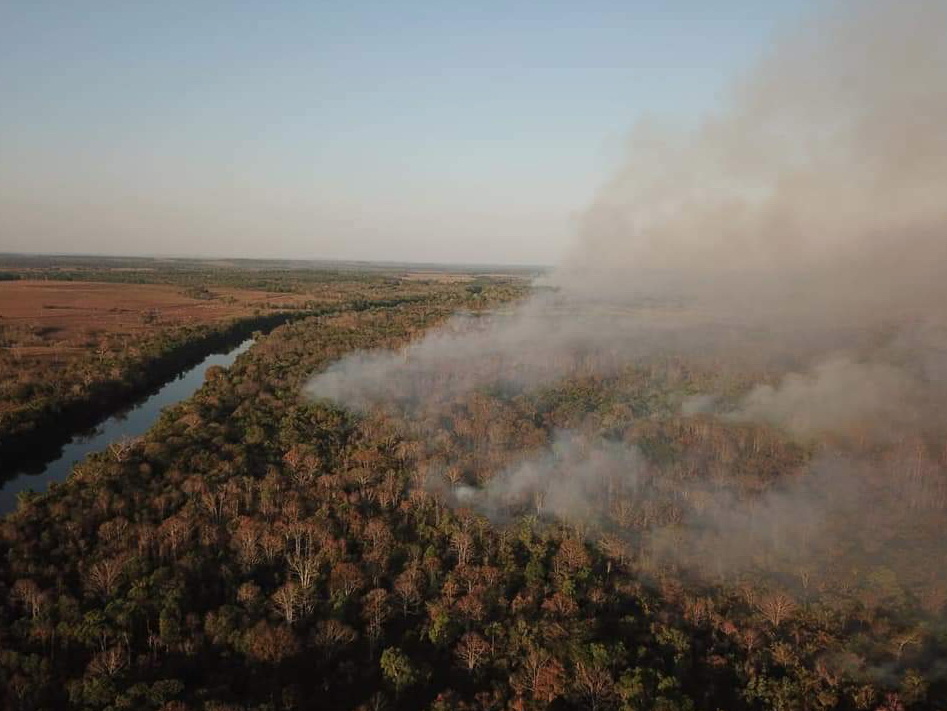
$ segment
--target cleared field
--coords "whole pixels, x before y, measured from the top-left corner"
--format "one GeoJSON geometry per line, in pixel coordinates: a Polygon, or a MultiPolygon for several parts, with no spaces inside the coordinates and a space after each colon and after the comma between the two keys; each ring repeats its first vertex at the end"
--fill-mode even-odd
{"type": "Polygon", "coordinates": [[[307,295],[295,293],[274,293],[261,290],[218,288],[207,290],[160,284],[135,284],[26,280],[0,283],[0,370],[4,361],[22,367],[30,359],[55,360],[60,366],[108,343],[110,348],[129,348],[162,332],[185,326],[220,324],[267,310],[292,310],[306,307],[307,295]]]}
{"type": "Polygon", "coordinates": [[[476,275],[464,274],[455,274],[439,272],[407,272],[401,275],[401,278],[407,281],[421,281],[439,283],[464,283],[473,281],[476,275]]]}
{"type": "Polygon", "coordinates": [[[219,334],[238,321],[258,316],[308,308],[313,304],[312,295],[298,292],[284,293],[230,287],[40,280],[0,281],[0,443],[23,432],[31,432],[68,406],[94,410],[119,394],[132,392],[151,381],[146,366],[200,339],[219,334]]]}
{"type": "Polygon", "coordinates": [[[6,325],[27,325],[35,327],[46,340],[65,341],[82,334],[89,330],[116,330],[130,333],[153,330],[155,323],[176,324],[210,323],[247,315],[260,308],[301,308],[306,300],[306,295],[227,288],[216,288],[206,291],[183,289],[179,286],[158,284],[129,284],[26,280],[20,281],[0,282],[0,320],[6,325]]]}

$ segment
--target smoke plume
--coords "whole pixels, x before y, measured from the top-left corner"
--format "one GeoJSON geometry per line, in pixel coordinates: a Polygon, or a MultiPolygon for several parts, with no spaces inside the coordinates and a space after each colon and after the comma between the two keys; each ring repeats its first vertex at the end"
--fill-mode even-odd
{"type": "MultiPolygon", "coordinates": [[[[656,555],[713,540],[731,551],[723,570],[749,550],[807,551],[815,531],[843,507],[868,506],[882,513],[892,508],[891,484],[866,485],[891,469],[907,473],[890,481],[914,483],[919,467],[940,472],[923,486],[943,486],[943,464],[921,455],[910,465],[911,436],[942,435],[947,399],[947,343],[944,307],[947,299],[947,72],[947,4],[941,0],[834,2],[823,14],[775,42],[765,57],[733,86],[727,101],[711,115],[685,128],[651,118],[632,130],[624,163],[584,215],[573,249],[536,295],[511,314],[461,319],[396,353],[361,353],[344,359],[313,378],[306,392],[359,410],[380,404],[419,419],[432,400],[444,401],[487,386],[523,393],[573,375],[618,373],[629,364],[675,358],[760,376],[743,393],[692,392],[678,409],[685,416],[770,426],[792,438],[849,435],[868,442],[897,443],[896,454],[881,464],[824,450],[791,484],[755,499],[706,487],[679,490],[704,502],[673,526],[658,526],[650,545],[656,555]],[[767,530],[775,543],[758,543],[767,530]]],[[[644,454],[624,444],[582,445],[560,435],[549,449],[519,463],[479,489],[454,491],[455,499],[497,516],[498,503],[531,499],[534,510],[564,518],[604,518],[602,487],[639,487],[644,454]]],[[[900,513],[885,520],[900,526],[900,513]]]]}
{"type": "Polygon", "coordinates": [[[558,377],[577,352],[618,352],[630,359],[649,352],[719,354],[730,357],[789,358],[811,365],[821,354],[866,348],[882,329],[941,320],[947,284],[941,273],[947,254],[947,45],[947,5],[940,0],[920,0],[908,4],[881,0],[837,4],[817,21],[779,40],[757,68],[733,87],[729,103],[691,129],[674,129],[650,119],[633,129],[626,162],[588,210],[571,254],[548,280],[558,295],[535,298],[514,315],[466,332],[458,327],[434,334],[402,354],[355,356],[313,380],[309,392],[355,406],[374,396],[411,395],[417,376],[442,367],[460,375],[453,386],[464,390],[491,379],[499,367],[526,386],[558,377]]]}

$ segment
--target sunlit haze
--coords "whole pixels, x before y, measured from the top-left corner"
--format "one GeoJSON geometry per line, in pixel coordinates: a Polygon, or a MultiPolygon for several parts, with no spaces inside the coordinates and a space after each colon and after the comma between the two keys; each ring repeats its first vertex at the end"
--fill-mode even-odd
{"type": "Polygon", "coordinates": [[[30,2],[14,0],[0,4],[0,251],[549,264],[565,253],[580,214],[625,157],[625,140],[634,125],[651,114],[683,125],[715,109],[740,73],[767,52],[775,33],[794,28],[809,3],[731,2],[453,3],[222,3],[30,2]]]}

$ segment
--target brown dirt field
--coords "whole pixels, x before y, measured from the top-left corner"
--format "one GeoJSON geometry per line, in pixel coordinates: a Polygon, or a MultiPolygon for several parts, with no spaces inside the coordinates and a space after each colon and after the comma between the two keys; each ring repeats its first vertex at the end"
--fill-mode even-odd
{"type": "Polygon", "coordinates": [[[150,330],[156,327],[192,323],[210,323],[251,314],[255,308],[275,303],[288,308],[301,306],[307,297],[303,295],[228,288],[212,288],[215,299],[203,300],[186,296],[183,287],[172,285],[37,281],[20,281],[0,282],[0,326],[27,326],[41,331],[45,341],[66,343],[91,331],[133,333],[150,330]],[[149,312],[154,312],[155,318],[150,324],[146,319],[149,312]]]}
{"type": "Polygon", "coordinates": [[[433,272],[409,272],[401,274],[399,277],[406,281],[428,281],[438,283],[463,283],[473,281],[474,276],[467,274],[461,274],[431,271],[433,272]]]}

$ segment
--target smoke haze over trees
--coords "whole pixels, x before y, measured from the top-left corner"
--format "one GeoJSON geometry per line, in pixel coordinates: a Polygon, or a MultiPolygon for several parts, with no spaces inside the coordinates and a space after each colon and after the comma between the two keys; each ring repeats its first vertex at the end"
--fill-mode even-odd
{"type": "MultiPolygon", "coordinates": [[[[694,367],[725,374],[707,390],[674,393],[670,407],[686,418],[773,427],[810,452],[794,471],[798,478],[754,501],[727,491],[709,492],[708,514],[685,523],[684,536],[717,532],[729,549],[761,520],[776,531],[816,518],[831,520],[839,509],[901,510],[892,465],[915,446],[917,467],[928,467],[942,489],[946,475],[935,441],[943,437],[947,393],[947,281],[942,278],[947,241],[947,4],[933,0],[904,2],[834,2],[809,24],[783,36],[758,66],[747,72],[718,111],[687,127],[671,127],[654,119],[633,128],[623,166],[588,208],[569,256],[542,284],[545,288],[512,312],[459,321],[396,353],[355,354],[313,378],[306,392],[364,410],[380,404],[421,423],[446,404],[482,390],[524,394],[575,376],[616,377],[634,365],[682,358],[694,367]],[[892,486],[871,487],[852,472],[869,470],[892,486]]],[[[456,490],[455,497],[494,515],[517,494],[533,493],[533,510],[607,522],[608,516],[588,487],[603,485],[599,459],[617,446],[606,438],[578,457],[572,449],[578,433],[562,433],[559,445],[544,446],[485,485],[456,490]]],[[[624,449],[611,468],[632,488],[640,451],[624,449]]],[[[926,553],[944,553],[932,535],[926,553]]]]}
{"type": "Polygon", "coordinates": [[[195,395],[167,410],[149,433],[90,456],[47,493],[24,495],[16,511],[0,519],[0,706],[16,710],[273,711],[312,709],[467,711],[933,711],[947,704],[947,421],[947,282],[942,278],[947,232],[947,2],[832,2],[746,72],[716,113],[675,129],[656,119],[633,129],[621,167],[584,214],[569,257],[531,288],[514,274],[385,270],[325,274],[220,263],[194,274],[115,270],[113,279],[158,280],[217,293],[226,285],[293,295],[314,311],[263,334],[229,369],[214,368],[195,395]]]}

